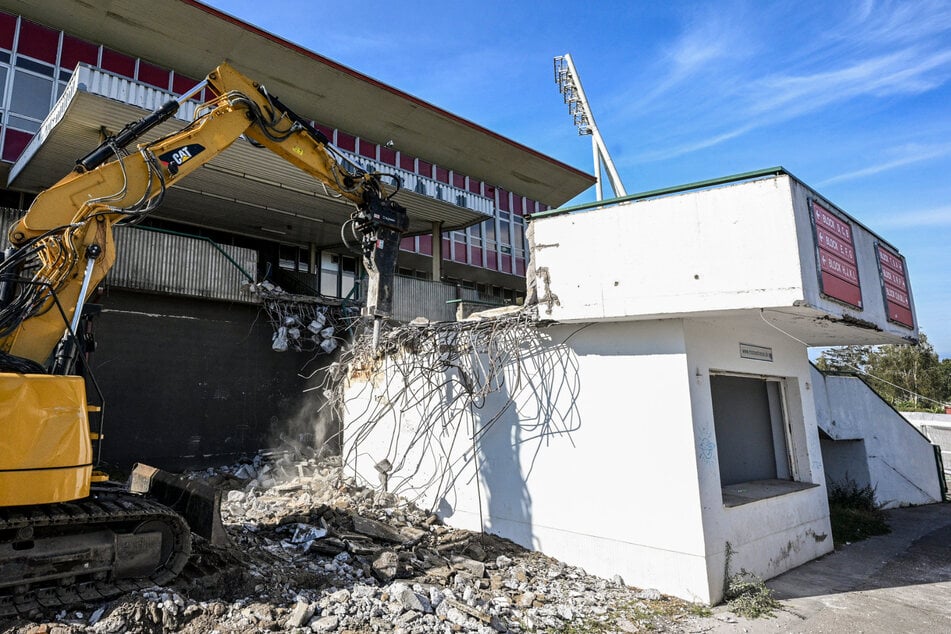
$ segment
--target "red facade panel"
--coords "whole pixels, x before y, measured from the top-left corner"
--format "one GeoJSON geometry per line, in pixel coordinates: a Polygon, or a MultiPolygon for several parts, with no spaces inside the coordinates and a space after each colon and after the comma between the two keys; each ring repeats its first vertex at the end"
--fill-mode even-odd
{"type": "Polygon", "coordinates": [[[21,18],[20,34],[17,46],[17,52],[52,64],[56,62],[59,40],[59,32],[21,18]]]}
{"type": "Polygon", "coordinates": [[[172,91],[177,95],[182,95],[200,82],[184,75],[176,73],[173,78],[172,87],[172,91]]]}
{"type": "Polygon", "coordinates": [[[314,127],[325,135],[329,140],[333,140],[333,135],[334,129],[328,126],[318,123],[314,122],[314,127]]]}
{"type": "Polygon", "coordinates": [[[497,256],[497,252],[490,249],[486,251],[486,268],[493,270],[498,270],[497,256]]]}
{"type": "Polygon", "coordinates": [[[421,159],[417,159],[418,168],[417,169],[417,173],[424,176],[431,178],[432,176],[432,164],[421,159]]]}
{"type": "Polygon", "coordinates": [[[452,177],[452,185],[457,188],[461,189],[465,189],[465,175],[453,172],[452,177]]]}
{"type": "Polygon", "coordinates": [[[481,194],[481,187],[482,183],[478,180],[470,177],[468,184],[468,190],[475,194],[481,194]]]}
{"type": "Polygon", "coordinates": [[[455,242],[454,249],[453,260],[460,263],[468,263],[466,243],[462,242],[455,242]]]}
{"type": "Polygon", "coordinates": [[[135,64],[135,59],[123,54],[104,47],[102,53],[102,68],[108,71],[130,78],[134,78],[135,64]]]}
{"type": "Polygon", "coordinates": [[[377,156],[377,144],[361,139],[359,146],[359,155],[375,160],[377,156]]]}
{"type": "Polygon", "coordinates": [[[470,254],[469,261],[472,265],[482,267],[482,249],[479,247],[473,246],[469,248],[470,254]]]}
{"type": "Polygon", "coordinates": [[[432,256],[432,237],[431,234],[419,235],[419,253],[425,255],[432,256]]]}
{"type": "Polygon", "coordinates": [[[26,132],[9,129],[5,130],[2,157],[4,161],[14,162],[21,154],[34,135],[26,132]]]}
{"type": "Polygon", "coordinates": [[[448,169],[436,166],[435,171],[436,176],[436,180],[449,185],[449,173],[448,169]]]}
{"type": "Polygon", "coordinates": [[[523,206],[522,197],[515,195],[513,197],[512,212],[517,215],[523,215],[523,206]]]}
{"type": "Polygon", "coordinates": [[[509,197],[509,192],[501,188],[498,188],[498,208],[502,211],[506,212],[510,211],[509,197]]]}
{"type": "Polygon", "coordinates": [[[442,260],[449,260],[451,256],[450,244],[450,240],[444,237],[442,240],[442,260]]]}
{"type": "Polygon", "coordinates": [[[415,158],[411,156],[401,153],[399,157],[399,166],[400,168],[411,172],[415,172],[415,158]]]}
{"type": "Polygon", "coordinates": [[[89,42],[64,34],[63,38],[62,49],[60,55],[60,65],[65,69],[73,70],[78,63],[84,63],[92,65],[98,65],[98,59],[99,47],[89,42]]]}
{"type": "Polygon", "coordinates": [[[354,136],[338,130],[336,144],[340,148],[348,151],[355,152],[356,150],[356,137],[354,136]]]}
{"type": "Polygon", "coordinates": [[[817,248],[820,288],[823,295],[857,308],[862,308],[862,297],[851,225],[813,199],[810,210],[812,215],[817,248]]]}
{"type": "Polygon", "coordinates": [[[168,90],[169,86],[169,71],[165,69],[141,60],[139,61],[138,79],[139,81],[164,90],[168,90]]]}
{"type": "Polygon", "coordinates": [[[526,270],[526,260],[523,258],[515,258],[515,274],[521,276],[525,276],[526,270]]]}
{"type": "Polygon", "coordinates": [[[380,160],[386,164],[396,166],[396,151],[386,147],[382,146],[380,148],[380,160]]]}
{"type": "Polygon", "coordinates": [[[505,273],[512,273],[512,256],[510,255],[502,254],[501,259],[501,271],[505,273]]]}
{"type": "Polygon", "coordinates": [[[12,15],[0,12],[0,47],[12,51],[15,34],[16,26],[16,17],[12,15]]]}
{"type": "Polygon", "coordinates": [[[400,244],[400,249],[404,251],[414,252],[416,250],[415,241],[415,237],[406,237],[401,239],[400,244]]]}
{"type": "Polygon", "coordinates": [[[888,319],[909,328],[914,328],[914,320],[912,312],[906,268],[903,257],[890,251],[881,245],[876,248],[882,280],[882,287],[888,319]]]}

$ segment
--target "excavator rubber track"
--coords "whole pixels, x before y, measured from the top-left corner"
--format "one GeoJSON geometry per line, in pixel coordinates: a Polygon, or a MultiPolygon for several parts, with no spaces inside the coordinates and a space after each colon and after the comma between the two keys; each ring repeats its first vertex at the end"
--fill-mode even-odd
{"type": "Polygon", "coordinates": [[[169,583],[183,570],[191,554],[191,533],[184,519],[167,507],[147,498],[118,489],[95,490],[89,498],[67,503],[0,509],[0,618],[27,616],[34,612],[107,599],[135,590],[169,583]]]}

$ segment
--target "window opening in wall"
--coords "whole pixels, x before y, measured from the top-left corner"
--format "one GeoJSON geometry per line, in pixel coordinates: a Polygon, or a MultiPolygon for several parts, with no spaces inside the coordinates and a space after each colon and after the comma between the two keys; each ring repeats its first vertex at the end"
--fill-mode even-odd
{"type": "Polygon", "coordinates": [[[814,486],[797,482],[794,470],[788,430],[783,379],[777,379],[714,374],[710,377],[718,462],[724,505],[733,506],[814,486]]]}
{"type": "Polygon", "coordinates": [[[6,87],[8,72],[8,68],[4,65],[0,65],[0,108],[5,108],[6,102],[5,98],[6,92],[6,87]]]}
{"type": "Polygon", "coordinates": [[[357,274],[357,261],[354,257],[341,256],[341,286],[340,297],[347,297],[356,284],[357,274]]]}
{"type": "Polygon", "coordinates": [[[14,71],[13,87],[11,94],[9,124],[18,129],[34,133],[39,130],[40,125],[50,109],[54,83],[51,76],[44,76],[18,68],[14,71]]]}
{"type": "Polygon", "coordinates": [[[340,271],[339,256],[325,252],[321,254],[320,279],[320,285],[319,290],[322,295],[339,297],[338,283],[340,271]]]}

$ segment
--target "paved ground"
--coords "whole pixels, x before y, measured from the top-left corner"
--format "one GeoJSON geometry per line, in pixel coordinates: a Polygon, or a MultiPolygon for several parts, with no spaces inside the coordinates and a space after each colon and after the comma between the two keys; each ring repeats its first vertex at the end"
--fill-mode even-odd
{"type": "Polygon", "coordinates": [[[772,579],[767,584],[786,608],[774,618],[751,620],[734,617],[722,608],[715,609],[716,619],[706,619],[700,630],[719,633],[736,632],[762,633],[789,632],[816,633],[931,633],[951,632],[951,504],[946,503],[888,511],[892,533],[847,546],[838,551],[772,579]]]}

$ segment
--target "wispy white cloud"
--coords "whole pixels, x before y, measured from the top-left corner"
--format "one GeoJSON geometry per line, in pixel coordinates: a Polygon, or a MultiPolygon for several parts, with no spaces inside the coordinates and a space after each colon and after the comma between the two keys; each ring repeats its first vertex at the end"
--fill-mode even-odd
{"type": "Polygon", "coordinates": [[[785,118],[796,116],[864,95],[883,96],[902,93],[917,94],[939,86],[951,77],[951,49],[946,50],[922,52],[913,48],[893,53],[855,61],[840,68],[799,75],[779,75],[767,76],[758,82],[754,89],[755,98],[748,109],[752,115],[783,113],[785,118]]]}
{"type": "Polygon", "coordinates": [[[690,141],[684,144],[665,148],[656,151],[643,153],[639,157],[639,161],[646,161],[663,160],[680,156],[711,147],[715,146],[740,136],[748,132],[753,129],[756,125],[747,125],[712,136],[698,140],[690,141]]]}
{"type": "Polygon", "coordinates": [[[859,169],[837,175],[818,183],[819,187],[836,183],[863,178],[910,165],[928,161],[951,154],[951,144],[926,146],[915,144],[910,144],[900,149],[893,158],[859,169]]]}
{"type": "Polygon", "coordinates": [[[864,40],[877,44],[916,41],[951,30],[951,15],[946,0],[918,0],[912,3],[905,0],[896,0],[884,1],[868,0],[856,5],[849,28],[843,31],[843,37],[855,40],[864,40]]]}
{"type": "Polygon", "coordinates": [[[758,38],[754,33],[754,25],[746,18],[745,11],[735,8],[727,12],[718,6],[701,8],[698,12],[686,16],[683,28],[676,38],[658,51],[658,57],[652,62],[646,60],[650,66],[641,80],[635,82],[615,98],[611,104],[612,110],[620,110],[626,117],[649,111],[659,105],[666,105],[666,99],[686,86],[704,85],[707,77],[714,73],[723,74],[726,68],[741,64],[753,56],[758,48],[758,38]]]}
{"type": "MultiPolygon", "coordinates": [[[[773,23],[748,25],[748,21],[740,20],[741,33],[764,33],[777,41],[768,58],[749,56],[736,63],[722,51],[730,49],[735,37],[725,47],[714,28],[690,20],[667,58],[669,71],[665,80],[641,98],[665,116],[664,136],[656,135],[636,160],[640,163],[671,158],[716,146],[760,129],[811,114],[837,109],[859,98],[872,103],[896,97],[913,96],[936,90],[951,81],[951,39],[944,36],[951,32],[951,12],[945,2],[885,3],[870,1],[857,6],[845,19],[829,20],[809,34],[808,45],[798,46],[784,33],[783,19],[793,20],[794,10],[774,18],[773,23]]],[[[721,11],[716,22],[730,26],[733,17],[727,9],[721,11]]],[[[625,116],[638,119],[646,114],[644,107],[631,107],[625,116]]]]}
{"type": "MultiPolygon", "coordinates": [[[[877,217],[874,222],[875,228],[904,228],[951,228],[951,205],[936,208],[894,213],[877,217]]],[[[942,258],[946,254],[946,250],[941,253],[942,258]]]]}

